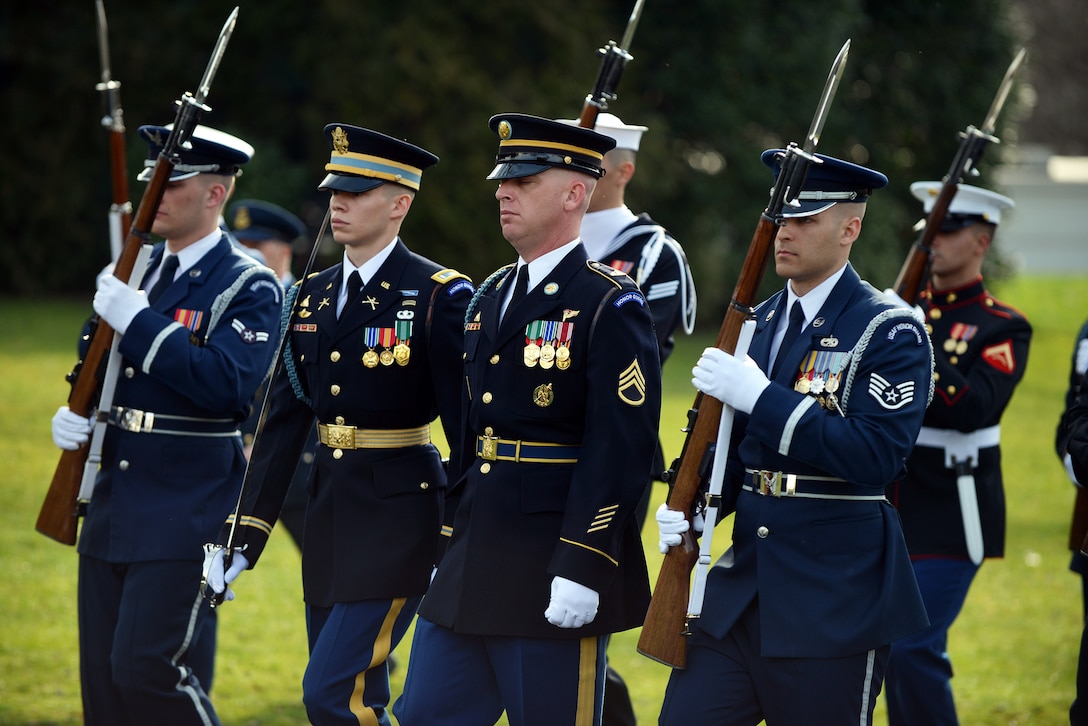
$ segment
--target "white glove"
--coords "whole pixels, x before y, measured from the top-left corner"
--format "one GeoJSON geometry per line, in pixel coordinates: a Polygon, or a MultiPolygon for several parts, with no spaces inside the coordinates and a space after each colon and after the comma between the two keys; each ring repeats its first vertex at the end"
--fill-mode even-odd
{"type": "Polygon", "coordinates": [[[902,298],[891,288],[888,288],[883,291],[883,294],[888,301],[896,306],[912,310],[916,318],[924,324],[925,320],[925,313],[919,305],[911,305],[902,298]]]}
{"type": "Polygon", "coordinates": [[[599,593],[581,584],[556,575],[552,580],[550,603],[544,614],[547,620],[552,624],[562,628],[577,628],[592,622],[596,615],[599,604],[599,593]]]}
{"type": "Polygon", "coordinates": [[[1075,372],[1079,375],[1083,375],[1088,369],[1088,338],[1080,340],[1077,347],[1075,359],[1075,372]]]}
{"type": "Polygon", "coordinates": [[[681,511],[669,509],[663,502],[659,507],[656,513],[656,517],[659,529],[659,551],[665,555],[670,547],[679,545],[682,541],[681,534],[692,527],[697,535],[703,533],[704,519],[702,513],[698,512],[694,515],[691,525],[681,511]]]}
{"type": "Polygon", "coordinates": [[[149,306],[145,293],[141,290],[134,290],[111,274],[103,276],[100,280],[97,291],[93,300],[93,307],[96,313],[102,318],[118,333],[123,335],[132,321],[138,313],[149,306]]]}
{"type": "Polygon", "coordinates": [[[698,390],[723,402],[744,413],[750,413],[759,397],[770,382],[750,357],[746,357],[743,361],[715,347],[707,347],[692,372],[693,376],[693,384],[698,390]]]}
{"type": "Polygon", "coordinates": [[[87,442],[94,425],[92,420],[71,412],[68,406],[59,407],[52,420],[52,434],[55,445],[60,449],[74,451],[87,442]]]}
{"type": "Polygon", "coordinates": [[[1071,456],[1067,451],[1063,459],[1063,465],[1068,476],[1072,483],[1080,487],[1084,485],[1078,480],[1074,471],[1071,456]]]}
{"type": "Polygon", "coordinates": [[[688,531],[690,524],[682,511],[669,509],[666,504],[662,503],[655,514],[659,530],[659,550],[663,555],[668,552],[669,547],[679,545],[682,540],[681,534],[688,531]]]}
{"type": "Polygon", "coordinates": [[[222,548],[215,552],[209,565],[205,580],[208,586],[216,593],[222,593],[226,589],[225,601],[232,601],[235,596],[233,592],[228,586],[237,578],[240,573],[249,567],[248,561],[240,551],[235,551],[229,568],[224,572],[223,562],[226,549],[222,548]]]}

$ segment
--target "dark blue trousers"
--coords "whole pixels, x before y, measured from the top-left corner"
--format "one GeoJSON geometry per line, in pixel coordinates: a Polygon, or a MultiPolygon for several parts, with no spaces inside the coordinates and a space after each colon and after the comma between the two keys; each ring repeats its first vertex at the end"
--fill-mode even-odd
{"type": "Polygon", "coordinates": [[[894,643],[886,674],[886,697],[888,709],[889,726],[912,726],[916,724],[931,726],[955,726],[958,722],[951,686],[953,671],[947,648],[947,633],[961,610],[978,567],[967,559],[927,559],[913,561],[915,573],[930,622],[929,627],[894,643]]]}
{"type": "Polygon", "coordinates": [[[888,646],[851,656],[836,658],[769,658],[761,655],[759,610],[753,602],[723,640],[714,638],[697,628],[688,643],[687,668],[672,670],[666,691],[659,723],[664,726],[689,726],[693,724],[713,724],[717,726],[755,726],[765,719],[767,726],[810,726],[814,724],[871,724],[889,650],[888,646]]]}
{"type": "Polygon", "coordinates": [[[334,604],[331,608],[307,607],[307,627],[310,656],[303,680],[303,698],[309,720],[317,726],[336,724],[358,726],[362,723],[389,726],[391,722],[387,713],[390,691],[387,661],[389,655],[405,635],[422,597],[334,604]]]}
{"type": "Polygon", "coordinates": [[[417,621],[403,694],[392,708],[401,726],[485,726],[496,723],[504,711],[511,726],[598,726],[601,720],[606,662],[605,657],[606,637],[550,639],[460,634],[420,617],[417,621]]]}
{"type": "Polygon", "coordinates": [[[78,601],[81,682],[85,725],[115,726],[214,724],[220,723],[203,688],[188,664],[189,648],[198,637],[209,606],[199,592],[202,565],[201,561],[168,561],[116,564],[80,555],[78,601]]]}

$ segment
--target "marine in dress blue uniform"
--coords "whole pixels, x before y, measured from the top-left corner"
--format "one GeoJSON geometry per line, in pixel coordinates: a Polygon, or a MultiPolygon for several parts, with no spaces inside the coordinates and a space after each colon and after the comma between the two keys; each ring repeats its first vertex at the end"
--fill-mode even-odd
{"type": "Polygon", "coordinates": [[[495,723],[505,709],[510,724],[600,724],[606,635],[641,625],[649,597],[648,580],[635,509],[650,471],[660,409],[659,355],[646,299],[628,275],[588,259],[577,233],[595,179],[601,175],[601,157],[615,142],[593,131],[523,114],[502,114],[489,121],[501,139],[497,163],[489,178],[497,180],[503,234],[519,252],[519,263],[499,269],[482,284],[465,317],[464,438],[460,455],[451,459],[451,491],[445,511],[449,544],[419,613],[403,696],[393,708],[402,726],[495,723]],[[511,302],[523,274],[527,292],[518,302],[511,302]]]}
{"type": "MultiPolygon", "coordinates": [[[[1087,467],[1082,463],[1082,476],[1078,477],[1073,467],[1072,452],[1078,445],[1082,448],[1080,462],[1088,461],[1088,449],[1084,446],[1088,438],[1088,425],[1084,419],[1084,375],[1088,368],[1088,321],[1085,321],[1077,335],[1071,360],[1069,387],[1066,393],[1063,411],[1056,430],[1055,441],[1056,452],[1068,476],[1077,488],[1075,506],[1070,530],[1069,547],[1072,552],[1070,569],[1080,575],[1082,590],[1082,613],[1088,620],[1088,556],[1082,550],[1088,531],[1088,493],[1085,489],[1088,479],[1083,473],[1087,467]],[[1080,433],[1080,443],[1071,440],[1074,430],[1080,433]]],[[[1088,723],[1088,633],[1087,629],[1082,638],[1079,654],[1077,673],[1077,694],[1070,708],[1071,726],[1081,726],[1088,723]]]]}
{"type": "MultiPolygon", "coordinates": [[[[982,188],[960,185],[934,243],[929,282],[919,301],[935,351],[935,394],[904,475],[890,486],[887,494],[900,513],[910,555],[930,620],[930,627],[894,644],[886,676],[886,693],[890,726],[925,723],[937,726],[958,723],[951,686],[952,668],[947,649],[947,633],[961,609],[973,578],[984,557],[1003,557],[1005,536],[1005,502],[1001,470],[1000,419],[1026,369],[1032,328],[1020,312],[994,298],[984,286],[980,268],[1003,212],[1014,206],[1011,199],[982,188]]],[[[928,215],[942,186],[940,182],[916,182],[910,187],[928,215]]]]}
{"type": "MultiPolygon", "coordinates": [[[[273,358],[283,293],[272,272],[234,248],[216,225],[219,212],[253,148],[238,138],[198,125],[188,148],[182,148],[160,207],[172,217],[165,223],[192,222],[192,233],[168,234],[158,218],[152,231],[168,240],[153,250],[145,287],[162,278],[164,256],[178,261],[177,275],[148,307],[146,297],[104,274],[94,304],[101,317],[119,332],[123,364],[110,411],[100,412],[109,422],[102,449],[102,463],[79,537],[79,622],[84,721],[89,724],[218,724],[201,678],[210,677],[210,662],[195,677],[189,650],[200,637],[208,605],[199,594],[202,543],[213,537],[236,501],[245,465],[239,431],[253,394],[273,358]],[[198,214],[177,200],[196,189],[209,204],[198,214]]],[[[138,134],[149,143],[149,172],[169,132],[165,127],[142,126],[138,134]]]]}
{"type": "Polygon", "coordinates": [[[364,128],[336,123],[324,127],[332,151],[320,189],[329,190],[333,237],[346,248],[343,261],[296,284],[288,294],[284,367],[273,381],[265,428],[258,432],[238,518],[230,517],[219,541],[224,545],[231,525],[237,525],[235,544],[248,566],[257,564],[288,491],[295,466],[315,426],[320,440],[310,475],[302,559],[310,658],[303,681],[303,697],[309,719],[314,724],[389,723],[387,657],[405,633],[426,590],[436,558],[446,480],[441,453],[432,442],[431,425],[439,416],[451,449],[461,447],[459,422],[463,319],[474,289],[468,277],[411,252],[399,236],[399,227],[420,185],[423,170],[439,161],[435,155],[412,144],[364,128]],[[356,259],[354,227],[372,224],[361,259],[356,259]],[[358,291],[343,293],[346,279],[365,276],[358,291]],[[368,205],[369,215],[351,213],[351,204],[368,205]]]}
{"type": "MultiPolygon", "coordinates": [[[[889,304],[875,288],[861,280],[848,261],[870,193],[888,182],[882,173],[819,154],[822,163],[811,168],[796,208],[789,208],[774,244],[776,271],[790,281],[784,289],[757,307],[748,362],[709,347],[694,371],[697,388],[735,408],[733,444],[723,490],[724,514],[736,508],[732,546],[708,574],[703,611],[689,643],[687,669],[672,671],[661,715],[661,724],[790,724],[871,723],[890,642],[927,624],[897,516],[884,494],[884,487],[901,473],[920,426],[931,389],[932,353],[928,336],[909,310],[889,304]],[[799,333],[789,337],[786,321],[796,317],[799,333]]],[[[778,174],[781,150],[768,150],[763,161],[778,174]]]]}
{"type": "MultiPolygon", "coordinates": [[[[665,364],[675,345],[674,334],[679,327],[688,335],[694,330],[697,300],[693,277],[684,250],[671,233],[645,213],[635,215],[625,203],[625,192],[636,171],[636,158],[646,126],[626,124],[613,113],[600,113],[593,129],[616,140],[616,147],[605,154],[603,164],[606,174],[598,183],[581,226],[581,237],[589,256],[629,275],[645,294],[655,325],[661,364],[665,364]]],[[[620,675],[610,665],[607,674],[603,724],[607,726],[634,726],[636,720],[627,687],[620,675]]],[[[659,439],[652,475],[648,480],[636,514],[640,526],[644,524],[654,481],[664,481],[666,459],[659,439]]],[[[563,120],[577,126],[578,120],[563,120]]]]}
{"type": "MultiPolygon", "coordinates": [[[[262,200],[246,199],[232,203],[228,209],[226,217],[233,233],[242,245],[260,252],[266,263],[277,275],[284,286],[289,289],[296,280],[292,267],[295,242],[305,238],[307,231],[304,223],[296,215],[277,205],[262,200]]],[[[300,550],[302,546],[307,497],[305,487],[317,442],[317,431],[315,426],[303,450],[279,516],[279,522],[283,524],[300,550]]],[[[252,413],[242,427],[243,442],[248,452],[252,445],[266,389],[263,383],[256,396],[252,413]]]]}

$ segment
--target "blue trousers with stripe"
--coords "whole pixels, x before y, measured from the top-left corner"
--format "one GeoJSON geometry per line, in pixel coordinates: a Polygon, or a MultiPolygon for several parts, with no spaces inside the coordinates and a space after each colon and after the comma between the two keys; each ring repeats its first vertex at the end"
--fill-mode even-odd
{"type": "Polygon", "coordinates": [[[307,606],[307,628],[310,656],[303,680],[303,699],[309,721],[317,726],[344,724],[348,726],[389,726],[391,722],[387,712],[390,694],[387,658],[404,636],[421,601],[421,597],[334,604],[331,608],[307,606]]]}
{"type": "Polygon", "coordinates": [[[505,710],[510,726],[599,726],[601,721],[606,663],[605,650],[608,638],[600,637],[550,639],[460,634],[420,617],[417,621],[403,694],[394,705],[393,711],[401,726],[483,726],[496,723],[505,710]]]}
{"type": "Polygon", "coordinates": [[[201,683],[193,674],[188,661],[190,645],[199,637],[209,606],[199,591],[202,567],[201,561],[168,561],[116,564],[81,555],[79,562],[78,605],[81,683],[85,724],[89,726],[186,725],[214,726],[220,723],[201,683]]]}
{"type": "Polygon", "coordinates": [[[687,669],[672,671],[666,691],[659,723],[664,726],[688,726],[692,724],[713,724],[717,726],[755,726],[765,719],[767,726],[807,726],[815,724],[853,724],[871,726],[890,645],[860,654],[836,658],[771,658],[760,655],[760,620],[758,608],[753,602],[723,640],[717,640],[696,627],[688,646],[687,669]]]}

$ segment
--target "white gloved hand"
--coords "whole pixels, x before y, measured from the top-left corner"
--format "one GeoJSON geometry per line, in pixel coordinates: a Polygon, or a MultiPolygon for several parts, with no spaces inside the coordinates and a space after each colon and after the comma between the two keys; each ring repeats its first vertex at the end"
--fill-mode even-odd
{"type": "Polygon", "coordinates": [[[1068,476],[1072,483],[1080,487],[1084,485],[1078,480],[1074,471],[1071,456],[1067,451],[1063,459],[1063,465],[1068,476]]]}
{"type": "Polygon", "coordinates": [[[1088,368],[1088,338],[1079,341],[1076,352],[1075,361],[1075,372],[1080,375],[1084,375],[1088,368]]]}
{"type": "Polygon", "coordinates": [[[681,534],[691,527],[698,536],[703,532],[704,518],[701,512],[696,512],[690,525],[683,513],[669,508],[663,502],[655,514],[659,530],[659,551],[665,555],[670,547],[679,545],[682,540],[681,534]]]}
{"type": "Polygon", "coordinates": [[[103,276],[99,282],[98,288],[93,300],[93,307],[96,313],[102,318],[118,333],[123,335],[132,321],[140,311],[149,307],[145,292],[141,290],[134,290],[111,274],[103,276]]]}
{"type": "Polygon", "coordinates": [[[544,614],[547,620],[552,624],[562,628],[577,628],[592,622],[596,615],[599,604],[599,593],[581,584],[556,575],[552,580],[550,603],[544,614]]]}
{"type": "Polygon", "coordinates": [[[923,323],[925,322],[925,313],[919,305],[911,305],[897,294],[892,288],[888,288],[883,291],[883,294],[888,301],[896,306],[912,310],[916,318],[923,323]]]}
{"type": "Polygon", "coordinates": [[[209,565],[205,578],[207,585],[216,593],[223,593],[226,589],[225,601],[232,601],[235,597],[233,592],[228,586],[236,579],[240,573],[249,567],[248,559],[239,551],[234,552],[230,566],[224,573],[224,559],[226,548],[221,548],[215,552],[209,565]]]}
{"type": "Polygon", "coordinates": [[[750,357],[741,360],[715,347],[707,347],[692,372],[693,376],[693,384],[698,390],[723,402],[744,413],[750,413],[759,397],[770,382],[750,357]]]}
{"type": "Polygon", "coordinates": [[[52,420],[52,434],[55,445],[60,449],[74,451],[87,442],[94,425],[92,420],[71,412],[68,406],[59,407],[52,420]]]}
{"type": "Polygon", "coordinates": [[[689,523],[683,512],[668,508],[666,504],[662,503],[656,512],[656,518],[659,530],[659,551],[665,555],[670,547],[679,545],[682,540],[681,534],[688,531],[690,527],[689,523]]]}

